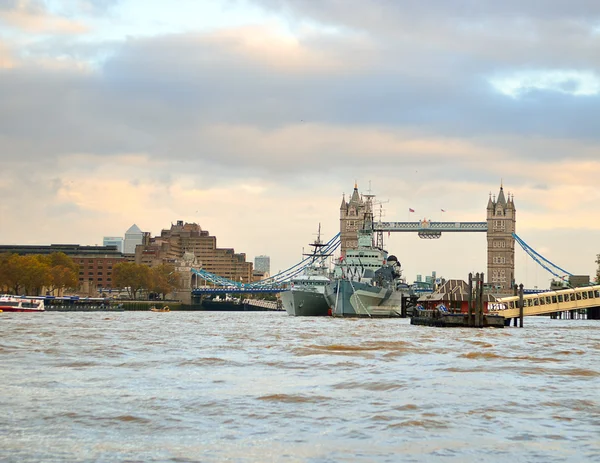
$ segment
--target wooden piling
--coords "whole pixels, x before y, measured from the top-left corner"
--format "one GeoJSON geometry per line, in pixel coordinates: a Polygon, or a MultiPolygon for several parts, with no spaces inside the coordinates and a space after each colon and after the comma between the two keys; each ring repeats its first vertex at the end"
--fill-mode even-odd
{"type": "Polygon", "coordinates": [[[523,328],[524,307],[524,291],[523,284],[520,284],[519,287],[519,327],[523,328]]]}
{"type": "Polygon", "coordinates": [[[476,289],[475,290],[477,294],[476,301],[477,299],[477,327],[483,328],[483,273],[477,273],[476,289]]]}
{"type": "Polygon", "coordinates": [[[473,326],[475,325],[474,321],[473,304],[473,277],[472,273],[469,273],[468,282],[468,326],[473,326]]]}

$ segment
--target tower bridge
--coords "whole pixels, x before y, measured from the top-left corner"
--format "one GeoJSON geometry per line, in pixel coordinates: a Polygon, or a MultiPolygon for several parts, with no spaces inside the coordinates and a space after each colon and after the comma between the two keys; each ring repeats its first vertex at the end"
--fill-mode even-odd
{"type": "MultiPolygon", "coordinates": [[[[391,222],[373,221],[370,225],[375,232],[416,232],[421,239],[439,239],[443,233],[470,232],[485,232],[487,236],[487,283],[497,288],[499,293],[511,293],[514,285],[515,255],[515,242],[519,242],[516,233],[516,211],[513,195],[505,195],[502,184],[497,197],[490,194],[487,205],[485,222],[436,222],[427,220],[403,222],[391,222]]],[[[343,195],[340,211],[340,228],[341,250],[343,256],[347,249],[357,248],[357,230],[365,226],[365,217],[369,216],[368,212],[372,209],[372,194],[360,196],[356,182],[354,190],[348,202],[343,195]]]]}
{"type": "MultiPolygon", "coordinates": [[[[572,275],[539,254],[516,234],[516,209],[513,195],[505,195],[502,184],[497,196],[490,193],[486,209],[486,221],[479,222],[417,221],[374,221],[372,211],[374,195],[360,195],[356,183],[353,193],[347,202],[344,195],[340,208],[340,232],[324,245],[323,252],[330,255],[339,247],[343,256],[347,249],[357,248],[357,231],[364,227],[369,227],[378,235],[377,244],[382,246],[383,232],[412,232],[425,239],[439,239],[443,233],[485,232],[487,236],[487,283],[494,288],[499,295],[508,296],[514,294],[515,280],[515,244],[520,245],[533,260],[556,277],[564,281],[572,275]],[[366,224],[365,217],[371,217],[366,224]]],[[[192,269],[192,294],[199,297],[208,294],[239,293],[275,293],[287,290],[287,282],[311,264],[312,258],[308,257],[288,269],[262,281],[247,283],[236,282],[210,273],[202,269],[192,269]]]]}

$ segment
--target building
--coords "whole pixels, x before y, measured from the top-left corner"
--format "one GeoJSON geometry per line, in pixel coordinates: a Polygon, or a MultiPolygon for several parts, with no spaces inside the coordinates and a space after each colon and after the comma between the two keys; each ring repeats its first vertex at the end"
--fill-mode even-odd
{"type": "Polygon", "coordinates": [[[491,192],[488,202],[487,209],[487,276],[488,284],[499,293],[509,293],[513,291],[515,277],[514,273],[515,265],[515,240],[513,236],[516,231],[516,210],[513,197],[509,194],[506,199],[502,184],[498,196],[492,198],[491,192]]]}
{"type": "Polygon", "coordinates": [[[343,194],[342,202],[340,208],[340,229],[341,255],[344,257],[347,249],[356,249],[358,245],[357,231],[363,227],[367,204],[359,193],[356,182],[350,199],[347,203],[343,194]]]}
{"type": "Polygon", "coordinates": [[[122,253],[123,253],[124,241],[123,237],[103,237],[103,245],[106,246],[116,246],[118,251],[122,253]]]}
{"type": "Polygon", "coordinates": [[[0,245],[0,253],[13,253],[21,255],[41,254],[46,255],[58,252],[62,252],[71,258],[75,263],[79,265],[79,277],[80,291],[83,287],[83,293],[90,295],[95,295],[98,288],[112,289],[112,269],[115,264],[126,261],[122,253],[114,246],[83,246],[75,244],[52,244],[50,245],[0,245]]]}
{"type": "Polygon", "coordinates": [[[180,261],[186,252],[194,255],[198,266],[209,272],[237,282],[249,283],[253,281],[253,263],[247,262],[245,253],[237,253],[231,248],[218,248],[216,237],[210,235],[208,231],[204,230],[197,224],[178,221],[175,225],[171,224],[171,228],[162,230],[160,236],[152,237],[144,234],[143,245],[137,247],[135,255],[135,263],[153,266],[168,262],[174,263],[180,261]]]}
{"type": "Polygon", "coordinates": [[[123,249],[123,253],[128,254],[135,254],[136,246],[143,244],[144,233],[135,223],[125,232],[125,236],[123,249]]]}
{"type": "Polygon", "coordinates": [[[254,268],[255,272],[260,272],[264,274],[270,274],[270,257],[265,255],[259,255],[261,256],[256,256],[254,260],[254,268]]]}

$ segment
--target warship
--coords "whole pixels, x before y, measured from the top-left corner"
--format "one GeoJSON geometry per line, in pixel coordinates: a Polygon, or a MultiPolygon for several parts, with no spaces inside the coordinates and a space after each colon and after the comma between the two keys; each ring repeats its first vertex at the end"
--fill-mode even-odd
{"type": "Polygon", "coordinates": [[[325,298],[333,316],[346,317],[404,317],[411,295],[410,289],[403,277],[400,263],[394,255],[389,255],[383,248],[383,240],[377,240],[380,246],[374,245],[373,218],[370,200],[368,200],[363,228],[357,231],[358,245],[357,249],[348,249],[345,254],[336,262],[331,282],[325,286],[325,298]]]}
{"type": "Polygon", "coordinates": [[[290,290],[281,293],[281,298],[282,304],[288,314],[292,316],[325,316],[329,315],[329,307],[325,299],[324,292],[325,286],[330,282],[329,273],[329,269],[326,264],[326,260],[329,255],[324,253],[323,248],[327,245],[321,242],[319,224],[319,231],[316,240],[309,245],[314,248],[312,253],[307,255],[310,257],[309,263],[302,273],[294,277],[290,282],[290,290]]]}

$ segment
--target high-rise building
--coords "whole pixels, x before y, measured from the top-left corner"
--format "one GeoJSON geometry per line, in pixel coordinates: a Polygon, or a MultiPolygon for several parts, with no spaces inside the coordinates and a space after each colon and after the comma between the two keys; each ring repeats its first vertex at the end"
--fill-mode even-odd
{"type": "Polygon", "coordinates": [[[141,245],[143,242],[143,238],[144,234],[138,226],[134,224],[125,232],[125,236],[123,250],[123,254],[134,254],[137,245],[141,245]]]}
{"type": "Polygon", "coordinates": [[[103,246],[116,246],[118,251],[122,253],[123,253],[123,249],[124,241],[123,237],[110,237],[106,236],[104,237],[103,238],[103,246]]]}
{"type": "Polygon", "coordinates": [[[265,255],[259,255],[261,256],[256,256],[254,260],[254,270],[258,272],[261,272],[265,274],[270,274],[270,257],[265,255]]]}

